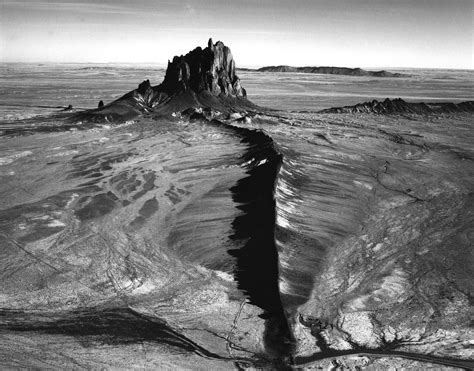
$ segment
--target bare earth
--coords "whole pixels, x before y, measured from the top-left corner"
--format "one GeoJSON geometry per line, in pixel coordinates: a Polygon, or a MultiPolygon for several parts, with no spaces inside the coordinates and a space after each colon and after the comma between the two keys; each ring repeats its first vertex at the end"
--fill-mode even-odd
{"type": "MultiPolygon", "coordinates": [[[[472,318],[474,214],[474,133],[471,113],[379,115],[373,114],[324,114],[302,109],[303,101],[293,109],[218,116],[222,126],[177,113],[165,118],[146,114],[126,122],[98,124],[87,129],[0,136],[0,365],[7,368],[98,368],[215,369],[301,367],[307,369],[349,367],[421,369],[428,367],[458,369],[474,367],[472,318]],[[242,260],[235,252],[247,247],[249,237],[236,233],[241,218],[253,212],[237,193],[242,191],[242,180],[257,176],[255,171],[268,165],[267,159],[245,157],[253,148],[237,134],[236,127],[263,130],[283,158],[275,183],[275,242],[278,253],[278,286],[281,302],[291,333],[291,344],[272,333],[272,323],[239,278],[242,260]]],[[[40,127],[55,110],[34,108],[31,116],[16,117],[8,106],[0,130],[35,123],[40,127]]],[[[247,86],[261,86],[254,101],[260,105],[270,99],[263,87],[268,76],[254,77],[247,86]]],[[[265,262],[250,274],[256,285],[265,282],[267,267],[265,262]]],[[[286,97],[285,102],[298,101],[298,94],[286,97]]],[[[307,84],[305,75],[294,84],[307,84]]]]}

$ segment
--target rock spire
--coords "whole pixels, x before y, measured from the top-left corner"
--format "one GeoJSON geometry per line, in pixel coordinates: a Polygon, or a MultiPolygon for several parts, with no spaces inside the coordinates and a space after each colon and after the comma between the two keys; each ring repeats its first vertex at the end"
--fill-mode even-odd
{"type": "Polygon", "coordinates": [[[169,61],[164,81],[161,86],[167,93],[176,93],[189,90],[199,93],[203,91],[208,91],[215,95],[241,97],[246,97],[245,89],[241,87],[239,79],[235,72],[235,63],[230,49],[220,41],[214,44],[210,38],[206,48],[198,47],[183,56],[175,56],[171,62],[169,61]]]}

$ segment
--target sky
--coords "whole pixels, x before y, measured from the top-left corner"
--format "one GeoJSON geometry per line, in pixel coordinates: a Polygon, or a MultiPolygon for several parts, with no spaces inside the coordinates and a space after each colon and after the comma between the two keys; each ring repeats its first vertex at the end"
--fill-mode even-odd
{"type": "Polygon", "coordinates": [[[238,67],[257,67],[266,65],[376,67],[464,68],[474,70],[473,55],[474,51],[473,0],[211,0],[104,0],[100,1],[80,0],[0,0],[0,62],[99,62],[156,63],[163,66],[175,55],[181,55],[198,46],[206,47],[208,39],[221,40],[230,47],[238,67]]]}

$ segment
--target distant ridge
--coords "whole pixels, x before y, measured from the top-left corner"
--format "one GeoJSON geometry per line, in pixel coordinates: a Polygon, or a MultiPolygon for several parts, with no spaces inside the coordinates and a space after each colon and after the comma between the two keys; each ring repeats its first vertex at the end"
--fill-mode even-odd
{"type": "Polygon", "coordinates": [[[451,113],[474,112],[474,101],[467,101],[459,103],[416,103],[409,103],[400,98],[394,99],[392,100],[387,98],[383,101],[374,100],[372,101],[361,103],[351,106],[335,107],[319,111],[319,113],[365,113],[388,114],[392,114],[413,113],[418,114],[441,113],[451,113]]]}
{"type": "Polygon", "coordinates": [[[326,74],[342,75],[355,76],[363,76],[386,77],[406,77],[411,76],[407,74],[394,73],[383,70],[377,71],[369,71],[358,68],[336,67],[328,67],[324,66],[320,67],[313,67],[309,66],[305,67],[295,67],[284,65],[278,66],[268,66],[257,69],[256,71],[261,72],[280,72],[303,73],[326,74]]]}

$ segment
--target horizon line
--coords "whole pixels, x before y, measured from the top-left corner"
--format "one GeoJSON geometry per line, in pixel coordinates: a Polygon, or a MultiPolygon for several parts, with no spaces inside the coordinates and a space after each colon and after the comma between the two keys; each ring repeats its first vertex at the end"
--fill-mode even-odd
{"type": "MultiPolygon", "coordinates": [[[[352,67],[340,65],[320,65],[316,64],[310,65],[297,65],[299,66],[284,64],[273,64],[271,65],[248,65],[236,66],[236,69],[256,69],[265,67],[276,66],[303,67],[325,67],[348,68],[354,69],[359,68],[368,70],[383,69],[392,69],[433,70],[451,70],[470,71],[474,71],[474,67],[420,67],[398,66],[377,66],[373,67],[361,66],[352,67]]],[[[89,65],[93,64],[98,65],[110,65],[114,64],[119,65],[155,65],[162,68],[166,68],[168,65],[161,62],[154,62],[150,61],[136,62],[125,61],[103,62],[83,61],[79,62],[71,61],[66,62],[56,61],[0,61],[0,64],[52,64],[65,65],[69,64],[84,65],[89,65]]]]}

